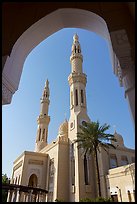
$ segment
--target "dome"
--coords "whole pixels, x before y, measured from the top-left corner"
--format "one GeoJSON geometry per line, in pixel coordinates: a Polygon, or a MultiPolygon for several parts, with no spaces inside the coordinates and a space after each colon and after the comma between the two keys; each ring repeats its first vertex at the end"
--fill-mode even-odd
{"type": "Polygon", "coordinates": [[[59,136],[62,136],[68,134],[68,121],[66,120],[60,125],[59,129],[59,133],[58,131],[59,136]]]}
{"type": "Polygon", "coordinates": [[[112,144],[116,144],[118,146],[124,146],[124,144],[123,137],[115,131],[114,136],[117,141],[115,142],[116,141],[112,141],[112,144]]]}

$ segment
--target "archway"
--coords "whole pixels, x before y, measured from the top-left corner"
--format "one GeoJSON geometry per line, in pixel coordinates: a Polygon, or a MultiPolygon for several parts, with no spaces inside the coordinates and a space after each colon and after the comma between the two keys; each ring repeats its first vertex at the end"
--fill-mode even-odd
{"type": "Polygon", "coordinates": [[[18,88],[20,79],[22,73],[23,65],[25,61],[26,58],[33,48],[37,46],[38,44],[51,35],[56,32],[62,29],[63,28],[67,28],[71,27],[82,28],[96,33],[108,40],[110,49],[112,62],[114,67],[114,58],[110,37],[109,32],[106,24],[104,20],[99,16],[91,12],[85,10],[77,9],[59,9],[54,12],[46,16],[39,21],[34,24],[28,29],[24,32],[16,42],[12,50],[11,54],[7,59],[4,66],[3,73],[3,82],[8,81],[10,84],[10,90],[13,95],[18,88]],[[8,74],[9,72],[10,74],[10,78],[9,78],[8,74]]]}
{"type": "Polygon", "coordinates": [[[38,181],[38,179],[36,175],[34,174],[32,174],[29,179],[28,186],[36,188],[34,187],[37,187],[38,181]]]}
{"type": "MultiPolygon", "coordinates": [[[[109,44],[110,54],[113,70],[118,77],[122,86],[124,80],[125,94],[128,101],[132,117],[134,122],[135,103],[134,88],[134,74],[129,71],[122,77],[120,65],[116,55],[113,51],[109,31],[106,22],[99,16],[89,11],[80,9],[70,9],[66,8],[64,9],[59,9],[51,13],[40,20],[34,24],[28,29],[24,32],[16,42],[12,50],[11,55],[7,59],[4,66],[3,73],[3,81],[2,91],[3,95],[2,99],[4,104],[11,103],[12,96],[18,88],[23,67],[26,58],[33,48],[37,46],[41,42],[52,34],[63,28],[67,28],[71,27],[82,28],[94,32],[98,34],[107,40],[109,44]]],[[[119,33],[123,36],[125,41],[125,34],[124,30],[119,33]]],[[[127,44],[128,47],[128,41],[127,44]]],[[[113,39],[113,34],[112,37],[113,39]]],[[[132,66],[132,61],[131,64],[132,66]]]]}
{"type": "MultiPolygon", "coordinates": [[[[38,179],[36,175],[34,174],[32,174],[29,179],[28,186],[31,187],[36,188],[38,183],[38,179]]],[[[32,202],[36,202],[36,200],[37,194],[32,194],[34,195],[29,194],[29,201],[32,202]]]]}

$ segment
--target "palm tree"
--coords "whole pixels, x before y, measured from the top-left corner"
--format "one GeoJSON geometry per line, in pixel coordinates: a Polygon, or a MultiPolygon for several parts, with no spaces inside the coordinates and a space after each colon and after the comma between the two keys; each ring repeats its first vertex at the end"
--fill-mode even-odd
{"type": "Polygon", "coordinates": [[[116,138],[115,140],[114,135],[105,133],[105,131],[109,129],[111,127],[105,123],[105,124],[101,126],[100,125],[98,121],[96,122],[85,122],[85,120],[82,124],[82,125],[79,126],[81,131],[77,133],[77,139],[73,141],[76,143],[77,141],[78,145],[78,148],[83,148],[84,152],[83,151],[84,155],[89,154],[91,155],[93,153],[95,160],[97,176],[98,192],[98,196],[101,197],[100,179],[99,172],[99,168],[97,154],[98,150],[100,153],[100,149],[98,148],[102,147],[107,153],[108,151],[109,146],[110,146],[114,148],[117,148],[109,142],[112,141],[116,141],[116,138]]]}

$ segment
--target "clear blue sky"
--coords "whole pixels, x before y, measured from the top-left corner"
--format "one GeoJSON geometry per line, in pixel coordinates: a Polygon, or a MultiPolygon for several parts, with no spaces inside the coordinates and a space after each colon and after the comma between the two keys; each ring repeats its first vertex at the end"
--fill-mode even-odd
{"type": "Polygon", "coordinates": [[[50,89],[50,101],[49,114],[51,118],[49,126],[48,142],[53,141],[57,136],[59,126],[65,120],[65,114],[68,120],[70,115],[69,106],[69,90],[68,77],[71,71],[70,59],[73,36],[76,32],[78,34],[83,56],[83,70],[87,75],[87,83],[86,90],[88,115],[93,122],[99,120],[100,124],[108,123],[111,126],[110,133],[114,133],[114,124],[116,127],[116,131],[123,136],[125,145],[127,148],[135,148],[134,133],[134,129],[127,101],[124,97],[124,88],[119,86],[119,82],[115,75],[114,76],[109,56],[108,45],[104,39],[94,33],[81,29],[71,28],[69,29],[63,29],[51,36],[41,43],[34,49],[32,51],[26,59],[24,66],[18,91],[13,96],[11,104],[2,107],[2,172],[7,173],[8,177],[11,177],[13,162],[24,150],[33,151],[35,146],[35,142],[37,127],[37,118],[40,112],[40,100],[46,80],[48,77],[50,89]]]}

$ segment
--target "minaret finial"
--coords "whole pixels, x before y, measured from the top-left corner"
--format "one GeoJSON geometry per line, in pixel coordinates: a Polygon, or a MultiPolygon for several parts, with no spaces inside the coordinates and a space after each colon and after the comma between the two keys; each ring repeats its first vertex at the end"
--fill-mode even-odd
{"type": "Polygon", "coordinates": [[[76,32],[73,37],[73,41],[75,42],[78,41],[79,38],[76,32]]]}
{"type": "Polygon", "coordinates": [[[49,85],[49,82],[47,78],[46,83],[46,87],[50,86],[49,85]]]}

